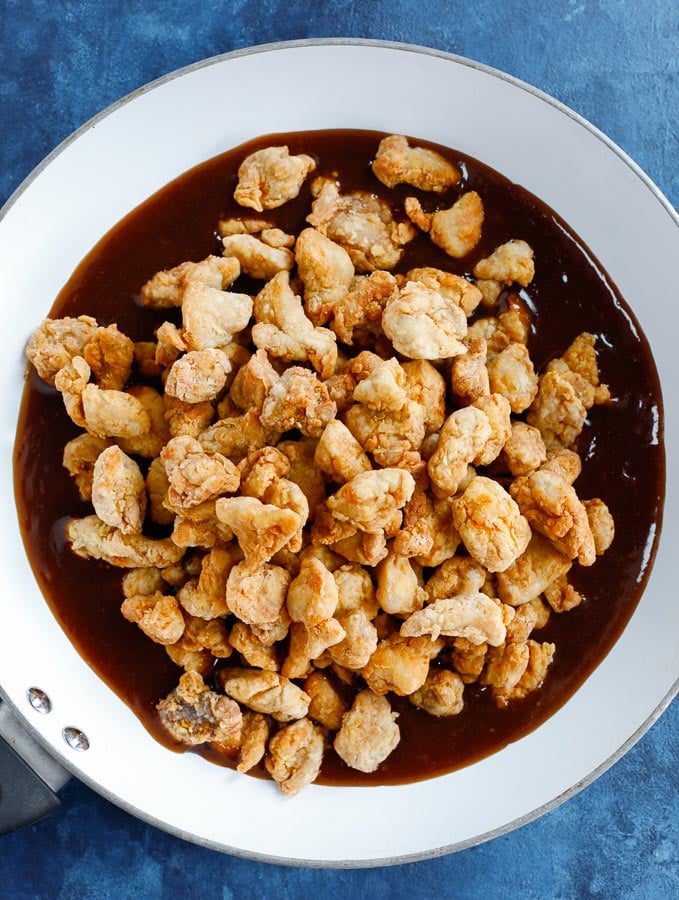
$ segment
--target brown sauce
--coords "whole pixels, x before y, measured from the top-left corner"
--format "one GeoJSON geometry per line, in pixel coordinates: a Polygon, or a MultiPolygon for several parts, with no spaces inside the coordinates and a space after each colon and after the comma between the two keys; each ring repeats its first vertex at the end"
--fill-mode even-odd
{"type": "MultiPolygon", "coordinates": [[[[576,486],[580,496],[604,498],[617,522],[613,546],[591,568],[573,567],[571,579],[586,601],[572,612],[553,616],[535,639],[556,642],[556,656],[543,687],[524,700],[498,710],[488,690],[474,684],[465,688],[465,711],[449,719],[436,719],[413,707],[406,699],[390,698],[400,714],[401,743],[375,774],[365,775],[348,768],[328,749],[319,781],[327,783],[375,784],[415,780],[459,768],[494,752],[537,727],[562,706],[610,650],[636,606],[650,571],[661,521],[664,486],[661,394],[649,348],[634,316],[598,264],[559,217],[536,198],[477,161],[455,151],[436,148],[462,169],[465,181],[440,198],[404,186],[388,191],[371,174],[369,164],[382,135],[373,132],[329,131],[262,138],[205,162],[162,189],[113,228],[81,263],[52,306],[50,316],[91,314],[103,325],[114,322],[135,340],[150,339],[154,327],[170,316],[142,308],[137,299],[140,286],[158,270],[221,251],[215,225],[221,217],[245,213],[232,199],[238,165],[248,151],[275,143],[287,143],[291,151],[315,155],[321,175],[339,171],[343,190],[364,189],[388,198],[399,217],[406,195],[419,195],[425,208],[449,206],[461,189],[479,191],[487,213],[481,243],[462,261],[453,260],[421,234],[407,246],[397,272],[426,264],[469,275],[476,261],[510,238],[524,238],[535,250],[537,276],[521,297],[533,313],[529,350],[538,370],[584,330],[597,334],[601,380],[609,385],[615,402],[593,409],[578,444],[584,467],[576,486]]],[[[163,650],[120,616],[122,571],[103,563],[79,559],[64,544],[64,523],[69,517],[90,514],[61,462],[63,445],[79,431],[66,416],[61,397],[31,373],[27,380],[15,446],[15,496],[28,557],[47,602],[81,655],[131,708],[156,738],[176,750],[160,727],[154,705],[176,685],[180,673],[163,650]]],[[[284,231],[299,232],[311,203],[308,182],[297,199],[268,215],[284,231]]],[[[202,751],[210,760],[231,764],[211,751],[202,751]]]]}

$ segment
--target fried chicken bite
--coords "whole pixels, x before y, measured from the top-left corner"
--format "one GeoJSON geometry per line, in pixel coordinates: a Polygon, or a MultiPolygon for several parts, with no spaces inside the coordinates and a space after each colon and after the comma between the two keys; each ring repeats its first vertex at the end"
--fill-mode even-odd
{"type": "Polygon", "coordinates": [[[511,421],[511,432],[503,447],[503,458],[510,473],[515,477],[528,474],[538,468],[546,461],[547,455],[545,445],[539,430],[521,421],[511,421]]]}
{"type": "Polygon", "coordinates": [[[250,234],[233,234],[222,237],[223,253],[225,257],[234,258],[238,261],[242,272],[257,280],[267,280],[273,277],[278,272],[292,269],[294,264],[294,254],[286,247],[272,247],[263,240],[250,234]]]}
{"type": "Polygon", "coordinates": [[[427,359],[431,360],[453,357],[466,352],[466,348],[461,342],[467,331],[466,317],[460,308],[437,292],[425,287],[421,283],[411,281],[401,290],[398,297],[387,302],[382,317],[382,328],[396,350],[411,359],[427,359]]]}
{"type": "Polygon", "coordinates": [[[175,597],[162,594],[159,590],[149,595],[137,595],[125,598],[120,611],[127,620],[136,624],[153,641],[160,644],[174,644],[182,637],[185,627],[184,618],[175,597]]]}
{"type": "Polygon", "coordinates": [[[470,191],[461,195],[450,209],[438,210],[431,214],[425,213],[417,199],[409,196],[405,202],[406,213],[413,222],[424,231],[429,232],[431,240],[453,258],[462,258],[472,251],[481,238],[484,215],[483,203],[477,191],[470,191]]]}
{"type": "Polygon", "coordinates": [[[309,361],[323,379],[333,374],[337,360],[336,336],[327,328],[315,327],[305,314],[301,299],[291,290],[288,272],[279,272],[264,286],[253,302],[256,322],[252,329],[252,340],[257,348],[266,350],[270,355],[286,362],[297,361],[309,361]]]}
{"type": "Polygon", "coordinates": [[[105,524],[95,515],[70,519],[66,526],[66,539],[70,542],[72,551],[77,555],[86,558],[101,559],[113,565],[128,568],[155,566],[162,568],[178,562],[184,554],[184,548],[176,546],[171,539],[153,539],[140,534],[123,534],[119,529],[105,524]]]}
{"type": "Polygon", "coordinates": [[[533,250],[524,240],[512,240],[497,247],[490,256],[479,261],[473,269],[474,276],[479,279],[490,280],[506,285],[517,283],[525,287],[532,281],[535,271],[533,250]]]}
{"type": "Polygon", "coordinates": [[[309,437],[319,437],[327,423],[336,417],[336,404],[330,398],[327,389],[314,373],[300,367],[293,366],[288,368],[270,390],[263,404],[260,420],[263,426],[275,431],[284,432],[296,428],[309,437]]]}
{"type": "Polygon", "coordinates": [[[237,279],[241,272],[239,261],[233,257],[223,258],[211,255],[199,262],[184,262],[173,268],[158,272],[141,287],[141,297],[143,305],[156,309],[172,308],[181,306],[185,291],[190,284],[202,285],[223,292],[237,279]]]}
{"type": "Polygon", "coordinates": [[[465,638],[472,643],[478,645],[486,643],[496,647],[505,640],[506,630],[501,604],[481,593],[467,592],[452,597],[435,600],[422,609],[409,616],[400,628],[400,634],[407,639],[427,634],[435,641],[440,635],[465,638]]]}
{"type": "Polygon", "coordinates": [[[231,370],[231,363],[223,350],[216,348],[190,351],[173,363],[168,373],[165,385],[166,394],[187,403],[195,404],[215,399],[226,385],[227,376],[231,370]]]}
{"type": "Polygon", "coordinates": [[[378,269],[391,270],[401,258],[401,246],[414,236],[414,232],[408,228],[395,222],[390,208],[386,202],[368,193],[358,192],[341,195],[337,184],[327,179],[319,179],[311,187],[316,197],[307,221],[327,237],[345,249],[358,272],[370,272],[378,269]]]}
{"type": "Polygon", "coordinates": [[[222,688],[227,695],[253,711],[270,715],[277,721],[284,722],[305,718],[311,699],[304,691],[286,677],[271,671],[229,667],[220,670],[217,675],[222,688]]]}
{"type": "Polygon", "coordinates": [[[355,343],[362,344],[383,334],[381,324],[383,311],[388,301],[398,296],[397,281],[388,271],[376,270],[365,276],[360,276],[353,279],[349,289],[333,306],[334,317],[330,326],[342,342],[350,346],[355,343]]]}
{"type": "Polygon", "coordinates": [[[572,564],[570,559],[553,545],[549,540],[538,533],[533,533],[527,549],[506,569],[496,575],[498,597],[506,604],[517,606],[529,602],[538,597],[549,585],[568,572],[572,564]]]}
{"type": "Polygon", "coordinates": [[[144,478],[137,463],[123,452],[117,445],[107,447],[101,452],[94,463],[92,485],[92,504],[97,515],[104,523],[119,529],[122,534],[140,534],[143,526],[147,500],[144,478]]]}
{"type": "Polygon", "coordinates": [[[413,494],[415,486],[413,477],[403,469],[395,468],[386,468],[378,470],[360,473],[342,487],[327,500],[327,506],[334,517],[341,521],[347,522],[366,532],[375,533],[382,531],[393,533],[400,527],[402,516],[400,511],[413,494]]]}
{"type": "Polygon", "coordinates": [[[270,730],[268,719],[263,714],[247,711],[243,716],[238,763],[236,767],[239,772],[246,773],[256,766],[264,758],[270,730]]]}
{"type": "Polygon", "coordinates": [[[95,463],[102,451],[111,446],[111,440],[94,436],[87,433],[83,433],[72,439],[64,447],[62,464],[73,478],[82,499],[86,501],[91,499],[92,493],[92,485],[95,463]]]}
{"type": "Polygon", "coordinates": [[[240,477],[236,466],[220,453],[210,454],[205,452],[200,442],[189,436],[174,437],[166,444],[161,453],[161,458],[164,464],[169,486],[167,499],[173,508],[186,509],[197,506],[222,494],[236,491],[239,487],[240,477]]]}
{"type": "Polygon", "coordinates": [[[409,699],[412,704],[437,717],[447,717],[459,714],[464,707],[463,693],[464,689],[464,682],[459,673],[444,669],[430,670],[430,671],[423,685],[410,695],[409,699]]]}
{"type": "Polygon", "coordinates": [[[418,577],[408,557],[397,555],[392,549],[385,559],[378,564],[375,571],[377,583],[376,597],[382,610],[390,614],[400,616],[406,616],[422,607],[427,599],[427,594],[420,585],[418,577]]]}
{"type": "Polygon", "coordinates": [[[265,763],[268,772],[284,794],[291,796],[299,792],[303,787],[315,781],[320,771],[324,750],[323,732],[308,718],[303,718],[281,728],[270,740],[265,763]]]}
{"type": "Polygon", "coordinates": [[[238,183],[234,193],[234,199],[242,206],[251,208],[258,212],[279,207],[298,196],[302,185],[308,174],[316,168],[316,162],[307,154],[291,155],[287,146],[273,146],[250,153],[242,162],[238,171],[238,183]]]}
{"type": "Polygon", "coordinates": [[[348,766],[363,772],[374,772],[396,747],[400,740],[400,730],[395,720],[399,714],[393,712],[388,700],[383,696],[379,696],[368,689],[357,694],[350,710],[344,715],[341,728],[335,737],[333,744],[335,751],[348,766]]]}
{"type": "Polygon", "coordinates": [[[458,169],[437,152],[421,147],[411,147],[406,137],[401,135],[391,135],[381,140],[372,167],[373,174],[390,189],[401,183],[406,183],[421,190],[442,193],[459,181],[461,176],[458,169]]]}
{"type": "Polygon", "coordinates": [[[334,315],[336,306],[344,300],[352,284],[354,277],[354,266],[347,251],[315,228],[306,228],[300,232],[295,245],[295,258],[298,274],[304,286],[304,303],[307,315],[315,326],[325,325],[334,315]]]}
{"type": "Polygon", "coordinates": [[[254,570],[286,545],[299,530],[301,522],[299,515],[291,510],[279,508],[272,504],[266,504],[253,497],[218,498],[216,505],[217,518],[232,529],[244,554],[247,568],[254,570]]]}
{"type": "Polygon", "coordinates": [[[452,413],[443,424],[436,449],[430,458],[427,467],[434,493],[441,498],[451,497],[456,493],[461,482],[467,473],[467,468],[483,451],[492,434],[491,423],[486,413],[476,407],[472,406],[459,409],[452,413]]]}
{"type": "Polygon", "coordinates": [[[525,550],[531,538],[531,526],[520,510],[520,506],[498,482],[484,476],[476,476],[460,496],[453,501],[453,522],[466,548],[472,557],[490,572],[501,572],[508,568],[525,550]]]}
{"type": "Polygon", "coordinates": [[[242,715],[237,703],[227,697],[221,696],[206,687],[201,676],[195,672],[188,672],[181,676],[177,688],[156,706],[162,725],[176,741],[189,745],[194,745],[210,742],[230,742],[239,737],[242,723],[242,715]]]}

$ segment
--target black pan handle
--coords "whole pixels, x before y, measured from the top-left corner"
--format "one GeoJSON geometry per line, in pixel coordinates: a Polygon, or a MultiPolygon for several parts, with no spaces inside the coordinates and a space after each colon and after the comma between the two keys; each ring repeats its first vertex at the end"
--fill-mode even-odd
{"type": "Polygon", "coordinates": [[[4,739],[0,736],[0,835],[6,834],[38,821],[60,806],[59,797],[48,786],[12,748],[4,739]]]}

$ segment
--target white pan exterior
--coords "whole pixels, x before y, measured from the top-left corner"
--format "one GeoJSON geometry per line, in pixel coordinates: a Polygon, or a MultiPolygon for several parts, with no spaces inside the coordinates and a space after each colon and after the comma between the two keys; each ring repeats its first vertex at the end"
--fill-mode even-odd
{"type": "Polygon", "coordinates": [[[677,692],[679,623],[674,564],[679,543],[679,499],[677,481],[679,406],[670,392],[679,382],[675,261],[679,258],[679,219],[661,194],[618,148],[569,110],[517,81],[459,58],[407,46],[346,41],[274,45],[210,60],[142,89],[91,122],[63,144],[9,201],[0,224],[0,269],[3,285],[3,351],[0,355],[0,475],[6,506],[0,522],[0,553],[2,560],[0,684],[6,697],[66,767],[120,806],[159,826],[194,841],[244,856],[311,865],[371,865],[429,856],[477,843],[534,817],[576,791],[611,764],[648,728],[677,692]],[[156,743],[129,710],[76,653],[40,594],[26,559],[13,507],[12,452],[24,370],[23,346],[82,257],[120,218],[177,175],[208,158],[263,133],[340,127],[363,128],[410,134],[451,146],[482,160],[537,195],[561,215],[599,258],[638,318],[650,342],[665,392],[665,439],[668,467],[663,533],[653,573],[638,608],[616,646],[573,698],[539,729],[484,761],[446,776],[406,786],[335,788],[312,785],[295,798],[286,798],[270,783],[216,767],[192,754],[176,755],[156,743]],[[26,690],[35,685],[48,693],[54,706],[50,715],[38,715],[26,701],[26,690]],[[77,726],[89,736],[90,750],[76,754],[60,735],[65,726],[77,726]]]}

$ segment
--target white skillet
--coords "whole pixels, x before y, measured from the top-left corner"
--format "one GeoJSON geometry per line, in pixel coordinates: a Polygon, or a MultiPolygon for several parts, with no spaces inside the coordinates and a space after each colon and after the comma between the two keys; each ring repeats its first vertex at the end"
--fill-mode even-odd
{"type": "MultiPolygon", "coordinates": [[[[591,125],[556,101],[506,75],[461,58],[419,47],[352,40],[327,40],[258,47],[201,62],[140,89],[90,121],[53,152],[8,201],[0,221],[0,270],[3,280],[3,352],[0,356],[0,486],[6,499],[12,496],[12,448],[22,385],[24,343],[80,260],[109,228],[161,186],[195,164],[262,133],[346,127],[407,133],[457,148],[499,170],[555,208],[595,253],[634,311],[650,342],[663,386],[679,384],[679,355],[676,351],[677,310],[672,298],[679,247],[679,219],[665,198],[629,158],[591,125]]],[[[618,643],[574,697],[539,729],[491,757],[450,775],[406,786],[361,788],[310,786],[294,799],[284,798],[272,784],[212,766],[194,754],[176,755],[154,742],[136,718],[76,653],[42,598],[26,560],[16,518],[10,507],[0,521],[1,625],[0,686],[10,708],[54,758],[105,797],[148,822],[203,845],[256,859],[312,865],[367,866],[417,859],[467,847],[503,833],[543,813],[582,788],[620,757],[651,725],[677,692],[679,629],[674,556],[679,542],[679,499],[675,464],[679,456],[679,406],[666,400],[665,439],[668,463],[664,527],[655,566],[643,598],[618,643]],[[51,712],[42,715],[29,704],[26,691],[36,686],[51,699],[51,712]],[[86,751],[72,749],[62,733],[69,726],[84,732],[90,745],[86,751]]]]}

